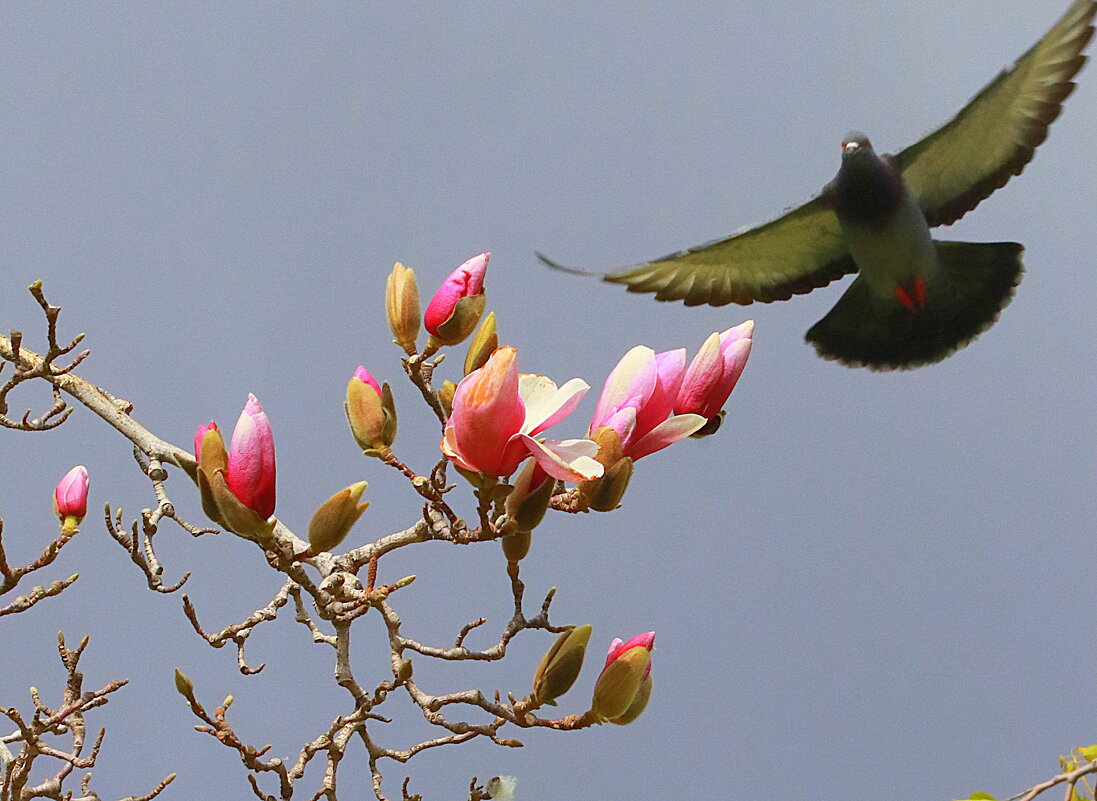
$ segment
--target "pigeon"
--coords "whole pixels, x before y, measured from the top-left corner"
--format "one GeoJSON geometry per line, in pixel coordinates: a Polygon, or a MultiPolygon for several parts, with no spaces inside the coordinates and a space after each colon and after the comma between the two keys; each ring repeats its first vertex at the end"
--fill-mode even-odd
{"type": "MultiPolygon", "coordinates": [[[[853,272],[858,275],[830,312],[807,332],[806,338],[823,358],[875,370],[907,369],[940,361],[989,328],[1010,301],[1022,274],[1022,245],[1012,242],[976,243],[932,240],[929,228],[954,223],[1026,167],[1075,85],[1072,80],[1087,59],[1081,54],[1093,34],[1097,0],[1076,0],[1061,18],[1033,47],[976,95],[950,122],[897,154],[878,155],[864,133],[849,133],[841,142],[841,168],[817,196],[768,223],[626,269],[596,274],[633,292],[655,293],[657,301],[682,300],[686,305],[771,302],[810,292],[853,272]]],[[[570,272],[590,273],[561,265],[537,253],[547,265],[570,272]]]]}

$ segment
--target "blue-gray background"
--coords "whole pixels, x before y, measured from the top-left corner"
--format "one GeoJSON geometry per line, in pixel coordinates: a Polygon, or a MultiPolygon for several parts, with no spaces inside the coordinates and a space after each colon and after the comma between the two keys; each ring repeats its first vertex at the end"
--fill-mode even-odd
{"type": "MultiPolygon", "coordinates": [[[[554,516],[539,529],[524,571],[532,600],[557,585],[556,621],[593,623],[595,661],[611,637],[657,630],[653,703],[637,724],[573,734],[521,733],[523,751],[478,744],[435,750],[411,762],[412,788],[429,799],[463,798],[470,775],[517,774],[521,800],[784,796],[949,799],[983,789],[1006,795],[1055,772],[1058,753],[1095,741],[1094,548],[1095,181],[1096,73],[1089,71],[1027,171],[942,237],[1024,242],[1028,271],[1015,300],[992,331],[943,364],[899,375],[855,371],[817,359],[801,335],[842,293],[838,285],[774,306],[686,309],[540,268],[532,251],[599,268],[629,263],[719,236],[806,199],[835,173],[841,134],[856,126],[892,152],[939,124],[1048,28],[1067,2],[903,0],[817,4],[747,0],[729,3],[383,4],[8,4],[0,10],[0,327],[27,330],[29,347],[41,344],[41,319],[23,286],[41,276],[69,334],[86,330],[93,354],[81,374],[136,403],[138,420],[185,447],[198,423],[213,417],[230,429],[249,390],[264,402],[279,446],[279,515],[300,532],[327,494],[364,477],[372,503],[350,543],[410,525],[417,505],[407,485],[357,454],[343,422],[342,387],[358,363],[396,386],[402,456],[422,468],[435,457],[437,431],[401,374],[383,315],[383,280],[395,259],[414,267],[426,295],[463,259],[490,249],[489,301],[524,370],[589,380],[593,395],[555,434],[582,434],[604,375],[633,344],[695,349],[709,332],[755,317],[756,346],[719,437],[683,443],[641,462],[624,508],[610,515],[554,516]]],[[[269,664],[260,677],[240,677],[232,650],[211,651],[182,618],[179,597],[151,594],[94,512],[46,579],[82,572],[74,589],[0,626],[1,702],[27,708],[29,683],[56,698],[55,632],[94,634],[84,663],[89,685],[126,675],[132,683],[90,720],[109,729],[94,784],[105,798],[143,792],[171,770],[181,777],[164,798],[249,798],[238,758],[193,726],[170,680],[175,664],[190,674],[210,707],[231,692],[240,734],[288,756],[349,705],[330,677],[331,655],[287,615],[249,640],[249,660],[269,664]]],[[[109,500],[132,516],[152,498],[123,440],[81,410],[50,436],[0,431],[0,511],[12,560],[27,561],[55,531],[48,504],[54,481],[77,461],[91,469],[93,510],[109,500]]],[[[508,587],[497,546],[454,548],[432,543],[384,559],[382,580],[416,572],[420,580],[396,598],[410,636],[445,645],[470,618],[490,618],[472,645],[492,641],[508,615],[508,587]]],[[[280,584],[251,545],[226,535],[195,540],[167,524],[158,540],[169,580],[194,569],[188,589],[208,629],[225,626],[267,602],[280,584]]],[[[503,664],[435,668],[419,658],[417,675],[433,693],[475,687],[523,693],[548,636],[522,635],[503,664]]],[[[382,629],[371,615],[355,630],[359,680],[370,687],[387,673],[382,629]]],[[[382,744],[403,747],[430,732],[398,697],[398,723],[372,729],[382,744]]],[[[368,796],[364,756],[357,747],[341,770],[345,798],[368,796]]],[[[168,484],[184,513],[198,517],[194,488],[177,474],[168,484]]],[[[561,711],[582,711],[597,665],[590,665],[561,711]]],[[[404,768],[387,762],[388,792],[397,795],[404,768]]]]}

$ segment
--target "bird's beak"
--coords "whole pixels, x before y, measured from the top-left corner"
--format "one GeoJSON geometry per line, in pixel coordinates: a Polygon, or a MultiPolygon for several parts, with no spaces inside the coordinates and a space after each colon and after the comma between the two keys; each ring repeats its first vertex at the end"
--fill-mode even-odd
{"type": "Polygon", "coordinates": [[[846,153],[854,152],[860,148],[860,144],[855,141],[852,141],[843,143],[842,148],[843,152],[846,153]]]}

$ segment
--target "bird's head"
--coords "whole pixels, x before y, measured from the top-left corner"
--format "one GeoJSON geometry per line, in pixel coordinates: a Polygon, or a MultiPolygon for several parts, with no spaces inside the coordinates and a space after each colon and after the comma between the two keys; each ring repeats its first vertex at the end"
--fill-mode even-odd
{"type": "Polygon", "coordinates": [[[873,155],[874,153],[871,143],[866,135],[857,131],[852,131],[845,135],[841,143],[842,157],[844,161],[853,158],[864,158],[873,155]]]}

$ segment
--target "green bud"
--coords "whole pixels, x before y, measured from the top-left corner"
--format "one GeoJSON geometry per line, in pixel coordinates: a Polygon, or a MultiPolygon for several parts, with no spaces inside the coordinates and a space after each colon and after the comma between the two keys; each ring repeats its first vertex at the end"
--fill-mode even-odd
{"type": "Polygon", "coordinates": [[[536,669],[533,681],[534,696],[541,703],[555,706],[555,699],[562,696],[570,689],[580,672],[592,629],[591,625],[581,625],[561,634],[544,656],[536,669]]]}
{"type": "Polygon", "coordinates": [[[597,679],[593,695],[592,710],[599,719],[610,720],[624,716],[631,706],[639,690],[650,660],[650,651],[640,645],[628,650],[605,668],[597,679]]]}
{"type": "Polygon", "coordinates": [[[604,512],[612,511],[619,506],[633,473],[633,460],[629,457],[624,457],[608,468],[600,479],[596,479],[597,485],[592,487],[586,499],[589,507],[597,511],[604,512]]]}
{"type": "MultiPolygon", "coordinates": [[[[600,426],[592,432],[590,438],[599,445],[599,449],[594,458],[608,470],[616,465],[624,458],[620,439],[616,431],[608,426],[600,426]]],[[[593,500],[603,481],[603,477],[578,482],[580,508],[584,509],[595,508],[599,511],[607,511],[607,509],[593,507],[593,500]]],[[[600,506],[605,506],[612,498],[612,489],[608,495],[601,497],[599,501],[600,506]]],[[[629,476],[625,480],[625,487],[621,487],[620,491],[622,495],[632,474],[629,469],[629,476]]],[[[619,496],[615,502],[607,508],[614,509],[620,500],[619,496]]]]}
{"type": "Polygon", "coordinates": [[[501,538],[500,541],[504,555],[509,563],[517,563],[528,554],[531,544],[531,535],[529,531],[518,531],[501,538]]]}
{"type": "Polygon", "coordinates": [[[511,492],[506,497],[505,506],[508,517],[515,522],[518,531],[531,532],[543,519],[547,511],[557,481],[541,473],[541,483],[531,490],[530,486],[537,469],[536,460],[530,459],[518,475],[511,492]]]}
{"type": "Polygon", "coordinates": [[[369,504],[359,502],[368,482],[361,481],[334,494],[316,510],[308,527],[308,537],[311,551],[315,554],[334,549],[342,542],[369,504]]]}
{"type": "Polygon", "coordinates": [[[453,382],[449,380],[444,380],[441,388],[437,392],[439,400],[448,419],[452,414],[452,404],[457,385],[453,382]]]}
{"type": "Polygon", "coordinates": [[[178,692],[189,701],[193,701],[194,697],[194,686],[192,680],[184,674],[176,667],[174,672],[175,686],[178,692]]]}
{"type": "Polygon", "coordinates": [[[464,364],[464,372],[466,376],[486,363],[491,354],[498,346],[498,339],[495,313],[491,312],[484,319],[471,341],[466,356],[464,364]]]}
{"type": "Polygon", "coordinates": [[[386,292],[386,313],[395,341],[409,353],[413,353],[421,322],[419,294],[414,272],[397,261],[387,281],[386,292]]]}
{"type": "Polygon", "coordinates": [[[652,679],[650,674],[640,682],[641,683],[632,702],[624,714],[616,718],[611,719],[609,722],[619,725],[627,725],[636,719],[642,712],[645,708],[650,698],[652,689],[652,679]]]}
{"type": "Polygon", "coordinates": [[[405,658],[400,664],[397,670],[396,678],[401,682],[406,682],[412,678],[413,672],[413,665],[411,659],[405,658]]]}
{"type": "Polygon", "coordinates": [[[387,382],[383,384],[380,396],[372,386],[356,377],[352,377],[347,386],[345,408],[347,419],[356,442],[363,451],[371,455],[382,455],[387,453],[395,438],[397,430],[397,419],[391,390],[387,382]]]}
{"type": "Polygon", "coordinates": [[[217,471],[223,473],[227,468],[227,453],[220,432],[215,429],[210,429],[205,432],[202,442],[201,453],[196,474],[196,478],[199,488],[202,508],[205,515],[210,519],[222,526],[227,526],[213,497],[212,488],[212,478],[217,471]]]}

